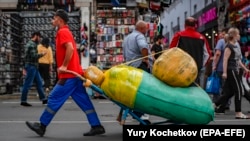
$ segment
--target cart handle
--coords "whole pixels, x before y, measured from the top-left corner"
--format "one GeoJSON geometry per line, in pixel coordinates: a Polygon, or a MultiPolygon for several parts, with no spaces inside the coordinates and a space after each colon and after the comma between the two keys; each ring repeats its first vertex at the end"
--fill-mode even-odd
{"type": "MultiPolygon", "coordinates": [[[[82,80],[83,80],[84,83],[86,83],[87,79],[84,78],[84,77],[77,73],[73,71],[69,70],[64,70],[65,73],[69,73],[73,74],[78,77],[82,80]]],[[[103,95],[104,95],[104,91],[95,85],[91,83],[91,84],[92,85],[88,86],[97,92],[103,95]]]]}
{"type": "Polygon", "coordinates": [[[78,77],[85,82],[86,82],[86,79],[82,76],[76,72],[69,70],[64,70],[65,73],[69,73],[73,74],[78,77]]]}

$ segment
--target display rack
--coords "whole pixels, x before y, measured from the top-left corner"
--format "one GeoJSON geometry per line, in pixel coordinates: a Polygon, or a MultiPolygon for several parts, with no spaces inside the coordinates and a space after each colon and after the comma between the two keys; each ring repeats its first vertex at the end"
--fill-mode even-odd
{"type": "MultiPolygon", "coordinates": [[[[23,84],[23,80],[22,71],[24,64],[23,60],[24,56],[24,45],[31,39],[31,34],[35,31],[40,31],[43,37],[50,38],[53,51],[55,58],[55,40],[54,42],[56,31],[51,24],[53,15],[53,11],[24,11],[22,12],[14,12],[10,13],[6,12],[0,12],[0,73],[0,94],[9,94],[15,92],[19,92],[23,84]]],[[[81,40],[80,37],[80,13],[81,12],[78,11],[69,13],[69,20],[68,24],[76,42],[79,44],[81,40]]],[[[56,77],[56,64],[54,64],[54,70],[51,75],[51,85],[54,85],[56,77]]]]}
{"type": "MultiPolygon", "coordinates": [[[[52,41],[50,45],[52,46],[53,54],[54,57],[55,55],[54,40],[56,32],[56,31],[51,24],[52,16],[52,14],[48,12],[47,13],[39,12],[21,12],[20,15],[22,19],[21,25],[22,45],[22,54],[21,58],[22,62],[22,67],[23,67],[25,62],[23,62],[24,56],[24,47],[27,42],[31,39],[31,36],[33,32],[38,31],[40,32],[43,38],[48,38],[52,41]]],[[[56,75],[55,71],[53,71],[51,74],[51,84],[53,84],[56,77],[56,75]]],[[[20,85],[22,88],[23,81],[22,81],[20,85]]],[[[53,65],[54,67],[55,68],[55,62],[53,65]]]]}
{"type": "MultiPolygon", "coordinates": [[[[40,32],[42,36],[50,39],[53,52],[53,56],[55,57],[55,41],[54,41],[56,33],[56,29],[51,24],[53,16],[52,12],[23,12],[22,14],[21,12],[22,24],[22,41],[23,45],[29,41],[31,37],[31,34],[35,31],[40,31],[40,32]]],[[[71,12],[73,13],[69,13],[69,20],[68,24],[70,29],[71,30],[75,40],[78,43],[80,43],[80,12],[71,12]]],[[[54,60],[53,68],[54,68],[52,73],[51,74],[51,84],[54,84],[56,79],[56,65],[54,60]]],[[[22,56],[22,60],[23,58],[25,56],[22,56]]]]}
{"type": "Polygon", "coordinates": [[[135,27],[135,10],[131,9],[107,8],[98,8],[97,11],[96,21],[97,23],[97,27],[96,31],[97,35],[97,41],[96,45],[97,49],[97,66],[102,69],[108,69],[113,66],[120,64],[124,61],[123,59],[122,48],[122,44],[124,37],[132,31],[135,27]]]}
{"type": "Polygon", "coordinates": [[[0,93],[3,94],[8,93],[12,93],[19,90],[19,85],[21,77],[20,58],[21,54],[21,50],[20,46],[21,42],[20,29],[21,25],[20,24],[21,17],[17,14],[9,13],[1,13],[0,20],[0,45],[1,49],[0,54],[0,93]]]}
{"type": "MultiPolygon", "coordinates": [[[[40,31],[43,37],[52,38],[56,37],[55,36],[55,31],[56,31],[51,24],[52,16],[52,12],[45,12],[47,13],[41,12],[32,12],[34,13],[28,12],[22,12],[21,15],[23,21],[22,24],[22,28],[23,42],[25,43],[30,39],[32,32],[36,31],[40,31]]],[[[68,24],[70,29],[72,32],[77,43],[80,43],[80,13],[78,12],[74,12],[76,13],[69,13],[69,20],[68,24]]]]}

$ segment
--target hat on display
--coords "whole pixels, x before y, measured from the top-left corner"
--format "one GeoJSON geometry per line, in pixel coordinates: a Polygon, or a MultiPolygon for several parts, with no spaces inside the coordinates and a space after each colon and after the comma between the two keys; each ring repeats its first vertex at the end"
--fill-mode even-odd
{"type": "Polygon", "coordinates": [[[69,19],[68,16],[67,12],[66,11],[62,9],[58,9],[55,14],[54,16],[57,16],[64,20],[65,23],[67,23],[69,19]]]}

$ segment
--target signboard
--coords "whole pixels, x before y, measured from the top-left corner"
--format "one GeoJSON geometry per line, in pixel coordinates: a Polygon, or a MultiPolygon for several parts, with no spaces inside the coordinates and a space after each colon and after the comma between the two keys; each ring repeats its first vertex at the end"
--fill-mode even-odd
{"type": "Polygon", "coordinates": [[[192,16],[198,20],[198,25],[197,29],[200,33],[201,32],[205,30],[213,27],[217,25],[218,24],[217,19],[218,18],[217,13],[217,9],[216,2],[215,2],[211,4],[206,7],[202,10],[198,12],[194,15],[192,16]]]}
{"type": "Polygon", "coordinates": [[[217,9],[218,8],[214,7],[212,8],[207,11],[203,13],[202,14],[202,15],[198,17],[198,27],[199,27],[208,23],[216,19],[217,17],[217,9]]]}

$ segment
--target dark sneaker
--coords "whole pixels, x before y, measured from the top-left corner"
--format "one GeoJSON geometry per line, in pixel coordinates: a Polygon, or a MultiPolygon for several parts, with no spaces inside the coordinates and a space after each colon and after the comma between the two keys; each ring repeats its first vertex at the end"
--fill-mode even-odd
{"type": "Polygon", "coordinates": [[[43,100],[42,103],[43,104],[47,104],[47,100],[43,100]]]}
{"type": "Polygon", "coordinates": [[[41,125],[40,123],[36,122],[33,123],[26,121],[26,125],[32,130],[36,132],[36,133],[42,137],[43,137],[44,133],[45,135],[46,127],[41,125]]]}
{"type": "Polygon", "coordinates": [[[28,106],[26,107],[31,106],[32,106],[32,105],[26,102],[21,102],[21,104],[19,105],[24,106],[28,106]]]}
{"type": "Polygon", "coordinates": [[[103,134],[105,133],[105,131],[104,127],[100,125],[101,126],[98,126],[92,127],[90,131],[86,133],[83,134],[83,136],[93,136],[103,134]]]}
{"type": "Polygon", "coordinates": [[[225,114],[225,109],[224,109],[220,107],[219,108],[215,108],[215,113],[218,114],[225,114]]]}

